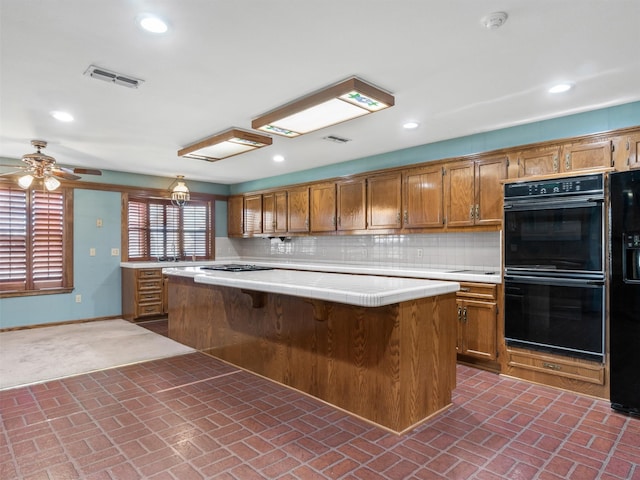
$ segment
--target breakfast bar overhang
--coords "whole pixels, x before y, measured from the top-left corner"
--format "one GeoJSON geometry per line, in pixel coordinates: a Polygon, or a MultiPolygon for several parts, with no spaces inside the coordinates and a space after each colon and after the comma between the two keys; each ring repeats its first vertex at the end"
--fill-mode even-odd
{"type": "Polygon", "coordinates": [[[168,280],[169,337],[227,362],[308,394],[396,433],[411,429],[450,405],[452,390],[455,386],[456,350],[456,293],[459,283],[417,279],[276,269],[238,273],[205,270],[197,267],[163,269],[168,280]]]}

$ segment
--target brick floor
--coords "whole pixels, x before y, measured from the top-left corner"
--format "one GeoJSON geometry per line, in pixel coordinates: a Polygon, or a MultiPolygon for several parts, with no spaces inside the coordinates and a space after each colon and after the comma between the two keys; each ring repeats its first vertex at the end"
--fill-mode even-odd
{"type": "MultiPolygon", "coordinates": [[[[398,436],[348,415],[311,398],[198,352],[0,392],[0,478],[25,480],[56,479],[238,479],[369,479],[541,479],[546,480],[575,479],[640,480],[640,420],[614,413],[607,402],[510,379],[465,366],[458,366],[458,385],[454,392],[452,408],[406,435],[398,436]]],[[[161,322],[146,326],[162,333],[161,322]]]]}

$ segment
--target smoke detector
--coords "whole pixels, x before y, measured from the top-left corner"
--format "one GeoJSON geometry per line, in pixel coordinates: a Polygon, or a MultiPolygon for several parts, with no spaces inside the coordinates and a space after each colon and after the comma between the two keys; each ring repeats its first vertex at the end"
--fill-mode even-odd
{"type": "Polygon", "coordinates": [[[91,64],[84,73],[84,75],[93,78],[130,88],[138,88],[145,81],[126,75],[122,74],[100,67],[91,64]]]}
{"type": "Polygon", "coordinates": [[[490,30],[494,30],[500,28],[506,21],[508,17],[507,13],[503,12],[494,12],[482,18],[481,22],[484,27],[490,30]]]}

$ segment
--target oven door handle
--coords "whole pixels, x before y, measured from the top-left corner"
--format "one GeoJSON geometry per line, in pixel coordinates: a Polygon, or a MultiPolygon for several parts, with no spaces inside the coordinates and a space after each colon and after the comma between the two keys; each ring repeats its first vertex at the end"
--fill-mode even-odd
{"type": "Polygon", "coordinates": [[[535,200],[531,199],[514,201],[505,200],[503,207],[504,210],[508,210],[512,209],[516,211],[547,210],[554,209],[579,208],[581,207],[596,208],[596,204],[600,204],[604,203],[604,199],[600,197],[580,198],[556,198],[552,199],[542,200],[537,199],[535,200]]]}
{"type": "Polygon", "coordinates": [[[570,278],[552,277],[527,276],[525,275],[519,276],[509,275],[505,275],[504,278],[505,283],[508,282],[532,284],[555,286],[596,286],[598,287],[606,285],[604,280],[585,279],[570,278]]]}

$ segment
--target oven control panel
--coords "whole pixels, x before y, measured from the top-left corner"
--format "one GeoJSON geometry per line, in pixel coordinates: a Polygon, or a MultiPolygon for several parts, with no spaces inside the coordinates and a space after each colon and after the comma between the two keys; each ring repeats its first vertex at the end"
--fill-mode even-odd
{"type": "Polygon", "coordinates": [[[557,195],[561,196],[582,194],[589,193],[602,193],[604,180],[602,174],[594,174],[560,179],[531,181],[527,181],[505,184],[505,198],[532,197],[536,197],[557,195]]]}

